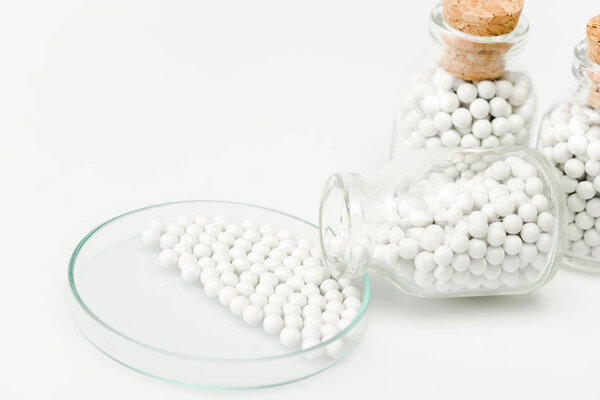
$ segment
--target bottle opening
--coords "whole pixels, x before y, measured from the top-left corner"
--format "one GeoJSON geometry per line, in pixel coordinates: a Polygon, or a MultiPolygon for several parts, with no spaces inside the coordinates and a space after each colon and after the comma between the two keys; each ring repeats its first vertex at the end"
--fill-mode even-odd
{"type": "Polygon", "coordinates": [[[323,190],[320,207],[319,220],[320,237],[322,253],[324,261],[331,274],[337,278],[345,278],[357,276],[364,271],[370,259],[369,251],[370,247],[366,235],[362,234],[364,223],[364,215],[362,202],[358,195],[357,176],[350,174],[335,174],[328,179],[323,190]]]}

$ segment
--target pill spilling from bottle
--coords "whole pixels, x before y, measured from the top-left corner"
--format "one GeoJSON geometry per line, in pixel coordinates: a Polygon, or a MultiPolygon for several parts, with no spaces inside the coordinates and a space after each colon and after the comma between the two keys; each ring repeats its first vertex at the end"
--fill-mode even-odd
{"type": "MultiPolygon", "coordinates": [[[[200,282],[207,296],[216,299],[233,314],[240,317],[249,325],[261,325],[267,334],[278,335],[281,343],[286,347],[308,349],[333,338],[352,324],[362,305],[362,292],[347,279],[333,280],[323,265],[319,249],[307,238],[294,238],[285,230],[277,230],[269,225],[246,221],[239,223],[229,223],[225,217],[198,215],[194,219],[182,215],[169,225],[161,221],[152,221],[142,234],[143,243],[151,249],[160,250],[157,261],[162,267],[179,271],[183,280],[192,284],[200,282]]],[[[341,338],[326,345],[322,353],[335,357],[343,350],[344,344],[341,338]]]]}

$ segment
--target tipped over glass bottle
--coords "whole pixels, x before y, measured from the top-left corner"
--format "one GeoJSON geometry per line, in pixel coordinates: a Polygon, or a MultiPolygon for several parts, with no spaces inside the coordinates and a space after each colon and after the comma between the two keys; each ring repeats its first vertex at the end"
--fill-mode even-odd
{"type": "Polygon", "coordinates": [[[496,1],[479,1],[476,6],[470,3],[453,0],[445,0],[432,9],[430,24],[430,34],[435,45],[430,53],[421,59],[399,99],[396,111],[391,152],[392,158],[405,148],[470,147],[490,147],[520,145],[528,145],[530,127],[536,104],[530,80],[519,65],[517,56],[525,45],[529,27],[527,20],[521,14],[523,0],[506,0],[502,2],[503,7],[499,7],[496,1]]]}
{"type": "Polygon", "coordinates": [[[559,172],[562,185],[567,197],[566,264],[600,272],[600,15],[591,19],[587,26],[587,38],[575,45],[572,67],[572,71],[576,81],[575,89],[569,98],[551,107],[545,114],[540,125],[537,148],[551,160],[559,172]]]}
{"type": "Polygon", "coordinates": [[[564,244],[565,216],[564,195],[557,175],[549,161],[534,150],[513,147],[493,149],[425,149],[407,151],[388,163],[377,175],[367,178],[354,174],[335,174],[328,179],[322,194],[319,223],[323,258],[332,275],[343,278],[357,276],[368,270],[374,270],[384,275],[400,289],[411,294],[424,297],[456,297],[526,293],[545,284],[555,273],[561,262],[564,244]]]}

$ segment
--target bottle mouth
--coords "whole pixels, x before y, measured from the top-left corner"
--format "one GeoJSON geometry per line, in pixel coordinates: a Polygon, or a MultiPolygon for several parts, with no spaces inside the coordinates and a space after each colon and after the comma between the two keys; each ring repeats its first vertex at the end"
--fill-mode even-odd
{"type": "Polygon", "coordinates": [[[348,278],[358,276],[364,271],[370,260],[370,241],[364,233],[364,214],[363,205],[358,194],[360,181],[357,175],[351,174],[335,174],[330,177],[325,184],[322,194],[319,213],[319,228],[321,249],[325,265],[333,276],[337,278],[348,278]]]}
{"type": "Polygon", "coordinates": [[[509,57],[519,52],[524,47],[529,29],[529,23],[526,17],[521,13],[516,27],[509,33],[504,35],[490,36],[482,36],[474,35],[462,32],[454,28],[445,22],[443,15],[443,4],[440,2],[434,6],[431,12],[429,29],[432,36],[438,44],[445,47],[445,37],[449,35],[475,43],[492,44],[510,44],[510,48],[504,57],[509,57]]]}
{"type": "Polygon", "coordinates": [[[587,47],[587,39],[581,39],[577,44],[574,49],[573,54],[574,56],[572,66],[572,71],[574,76],[581,82],[588,83],[590,78],[589,74],[591,73],[600,74],[600,65],[591,60],[588,54],[587,47]]]}

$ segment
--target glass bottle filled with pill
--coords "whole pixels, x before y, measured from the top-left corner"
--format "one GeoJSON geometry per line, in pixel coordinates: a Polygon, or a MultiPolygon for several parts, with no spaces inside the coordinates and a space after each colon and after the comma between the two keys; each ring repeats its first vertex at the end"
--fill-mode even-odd
{"type": "Polygon", "coordinates": [[[335,174],[330,177],[323,190],[320,212],[320,230],[323,260],[335,277],[353,277],[371,269],[382,273],[400,289],[411,294],[424,297],[454,297],[526,293],[545,284],[554,274],[560,264],[563,252],[565,229],[565,200],[558,176],[548,160],[533,150],[513,147],[494,149],[425,149],[407,151],[391,161],[375,177],[365,178],[355,174],[335,174]]]}
{"type": "Polygon", "coordinates": [[[600,15],[588,21],[587,30],[587,37],[575,46],[572,68],[577,84],[575,91],[570,98],[555,105],[547,111],[541,123],[536,147],[551,160],[559,172],[562,186],[567,197],[566,264],[573,266],[600,271],[600,44],[600,15]]]}
{"type": "Polygon", "coordinates": [[[430,53],[419,61],[416,72],[411,74],[408,85],[404,87],[396,109],[391,155],[395,156],[405,148],[470,147],[490,147],[520,145],[527,145],[529,141],[529,130],[535,110],[535,100],[530,80],[518,66],[518,59],[514,59],[524,46],[528,31],[528,23],[521,13],[523,0],[506,1],[506,7],[501,9],[486,1],[481,1],[478,7],[466,6],[457,0],[445,0],[432,9],[430,24],[430,33],[435,46],[430,53]]]}

